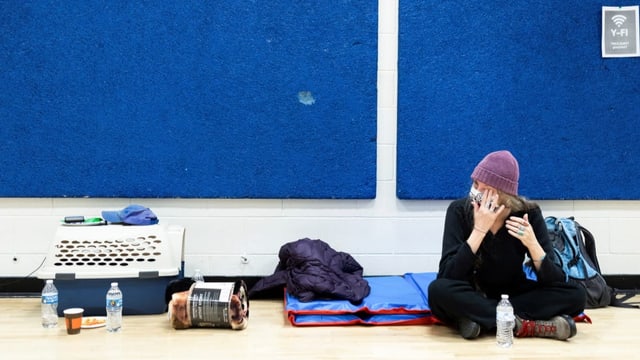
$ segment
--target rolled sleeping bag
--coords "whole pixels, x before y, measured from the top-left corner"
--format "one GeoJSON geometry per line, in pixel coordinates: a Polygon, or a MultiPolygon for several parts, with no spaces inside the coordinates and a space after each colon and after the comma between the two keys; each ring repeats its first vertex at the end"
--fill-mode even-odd
{"type": "Polygon", "coordinates": [[[169,318],[173,329],[185,329],[193,327],[230,328],[236,330],[241,330],[247,328],[249,315],[249,303],[247,287],[244,281],[240,280],[235,282],[197,282],[192,284],[189,290],[173,293],[168,306],[169,318]]]}

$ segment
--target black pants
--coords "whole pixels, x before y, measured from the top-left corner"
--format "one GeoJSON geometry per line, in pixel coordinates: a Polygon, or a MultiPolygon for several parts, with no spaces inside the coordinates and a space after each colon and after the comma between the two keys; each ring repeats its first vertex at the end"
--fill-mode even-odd
{"type": "MultiPolygon", "coordinates": [[[[459,318],[467,318],[478,323],[485,330],[496,329],[496,307],[500,296],[487,297],[482,293],[475,290],[471,284],[465,281],[445,279],[436,279],[430,283],[428,290],[428,302],[433,315],[440,320],[449,324],[456,324],[459,318]]],[[[581,287],[566,283],[560,283],[544,287],[533,281],[527,281],[520,290],[508,293],[516,315],[523,319],[536,320],[547,320],[555,316],[565,314],[573,317],[582,313],[584,309],[586,296],[584,291],[581,287]]]]}

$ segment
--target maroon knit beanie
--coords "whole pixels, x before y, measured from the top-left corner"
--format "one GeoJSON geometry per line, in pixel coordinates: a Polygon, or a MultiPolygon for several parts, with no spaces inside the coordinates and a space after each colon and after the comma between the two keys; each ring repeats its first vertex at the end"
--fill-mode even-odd
{"type": "Polygon", "coordinates": [[[507,150],[502,150],[493,152],[485,156],[476,167],[471,175],[473,180],[482,182],[508,194],[514,195],[518,195],[519,166],[517,161],[513,155],[507,150]]]}

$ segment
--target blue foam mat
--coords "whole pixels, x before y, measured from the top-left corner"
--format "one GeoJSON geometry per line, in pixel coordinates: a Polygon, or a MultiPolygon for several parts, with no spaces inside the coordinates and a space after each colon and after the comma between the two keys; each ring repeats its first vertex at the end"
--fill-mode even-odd
{"type": "Polygon", "coordinates": [[[285,291],[285,307],[288,318],[292,324],[297,326],[348,325],[360,324],[367,325],[407,325],[430,324],[436,321],[432,316],[428,305],[426,289],[431,281],[436,278],[436,273],[408,273],[401,276],[364,277],[369,283],[371,290],[370,294],[359,304],[353,304],[346,300],[316,300],[309,302],[302,302],[292,295],[285,291]]]}

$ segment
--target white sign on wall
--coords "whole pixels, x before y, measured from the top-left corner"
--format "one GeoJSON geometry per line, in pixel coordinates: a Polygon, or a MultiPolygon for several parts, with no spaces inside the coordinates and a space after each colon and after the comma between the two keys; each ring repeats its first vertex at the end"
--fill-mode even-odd
{"type": "Polygon", "coordinates": [[[613,7],[602,6],[602,57],[635,57],[640,56],[640,42],[638,22],[638,14],[639,6],[613,7]]]}

